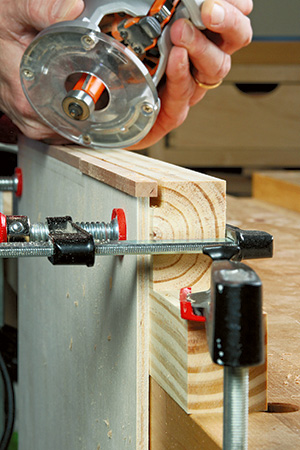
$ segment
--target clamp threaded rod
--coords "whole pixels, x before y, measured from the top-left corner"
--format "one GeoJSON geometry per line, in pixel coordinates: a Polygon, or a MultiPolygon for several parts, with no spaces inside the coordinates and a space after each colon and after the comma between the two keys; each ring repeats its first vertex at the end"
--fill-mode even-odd
{"type": "MultiPolygon", "coordinates": [[[[119,230],[118,223],[117,219],[113,219],[110,223],[100,222],[76,222],[76,224],[92,235],[95,240],[106,241],[114,241],[119,239],[119,230]]],[[[37,223],[30,226],[30,241],[47,241],[49,238],[49,229],[47,223],[37,223]]]]}

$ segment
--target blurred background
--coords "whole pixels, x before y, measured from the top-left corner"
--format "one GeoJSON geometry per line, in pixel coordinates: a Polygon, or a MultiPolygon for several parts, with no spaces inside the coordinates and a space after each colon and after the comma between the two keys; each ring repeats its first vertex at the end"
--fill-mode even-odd
{"type": "Polygon", "coordinates": [[[259,170],[282,169],[300,169],[300,0],[254,0],[254,7],[251,17],[254,34],[253,41],[250,45],[233,56],[232,70],[218,89],[209,92],[201,103],[192,108],[185,123],[166,137],[163,141],[148,150],[147,155],[207,173],[226,179],[228,193],[240,196],[251,195],[252,185],[251,181],[253,172],[259,170]]]}

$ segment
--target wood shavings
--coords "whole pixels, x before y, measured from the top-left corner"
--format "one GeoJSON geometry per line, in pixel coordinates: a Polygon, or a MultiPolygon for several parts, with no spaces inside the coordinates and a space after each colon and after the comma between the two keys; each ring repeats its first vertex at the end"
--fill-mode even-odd
{"type": "Polygon", "coordinates": [[[109,430],[107,434],[108,438],[111,439],[112,437],[112,430],[109,430]]]}
{"type": "Polygon", "coordinates": [[[110,423],[109,425],[109,420],[105,420],[105,418],[103,421],[106,425],[109,429],[110,423]]]}
{"type": "Polygon", "coordinates": [[[102,449],[101,448],[100,444],[98,444],[97,449],[98,450],[102,449]]]}
{"type": "Polygon", "coordinates": [[[70,293],[68,291],[66,294],[66,298],[70,298],[70,293]]]}
{"type": "Polygon", "coordinates": [[[78,303],[79,305],[78,301],[75,301],[74,303],[75,307],[78,307],[78,303]]]}
{"type": "Polygon", "coordinates": [[[111,341],[112,338],[111,335],[108,335],[107,340],[110,341],[111,341]]]}
{"type": "Polygon", "coordinates": [[[72,351],[73,344],[73,340],[71,337],[70,341],[69,350],[72,351]]]}

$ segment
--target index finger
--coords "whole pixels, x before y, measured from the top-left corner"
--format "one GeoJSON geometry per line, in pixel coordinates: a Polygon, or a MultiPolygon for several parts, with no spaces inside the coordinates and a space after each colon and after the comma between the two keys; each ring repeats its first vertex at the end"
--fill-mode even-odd
{"type": "Polygon", "coordinates": [[[233,5],[233,3],[237,3],[237,0],[232,0],[231,2],[223,0],[207,0],[203,3],[201,12],[202,20],[206,28],[211,31],[220,35],[222,38],[219,48],[230,55],[239,49],[249,44],[252,38],[252,30],[250,20],[240,9],[233,5]]]}

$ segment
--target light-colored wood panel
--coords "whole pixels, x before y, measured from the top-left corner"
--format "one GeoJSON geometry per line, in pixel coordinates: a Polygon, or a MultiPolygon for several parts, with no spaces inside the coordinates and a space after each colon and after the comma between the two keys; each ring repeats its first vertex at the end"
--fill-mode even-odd
{"type": "MultiPolygon", "coordinates": [[[[222,414],[213,414],[187,415],[167,393],[152,379],[150,381],[150,391],[151,395],[150,400],[150,433],[151,449],[160,450],[209,450],[222,449],[222,414]]],[[[293,450],[299,447],[300,443],[299,429],[300,411],[288,412],[280,412],[280,405],[277,413],[263,412],[254,412],[249,414],[248,443],[249,450],[275,450],[282,449],[293,450]]]]}
{"type": "MultiPolygon", "coordinates": [[[[84,174],[113,187],[134,197],[149,197],[157,195],[157,184],[153,180],[135,172],[131,167],[127,169],[119,165],[114,163],[114,159],[110,162],[104,159],[96,158],[92,155],[88,155],[82,152],[80,147],[74,146],[70,147],[66,146],[50,146],[30,140],[25,140],[31,148],[39,148],[46,154],[68,165],[78,169],[84,174]]],[[[24,142],[24,138],[20,136],[20,145],[24,142]]]]}
{"type": "MultiPolygon", "coordinates": [[[[299,117],[300,85],[281,85],[271,92],[264,94],[246,94],[240,91],[233,85],[228,85],[223,86],[203,99],[202,103],[191,109],[188,119],[183,125],[170,134],[169,143],[170,147],[197,147],[200,151],[202,147],[212,149],[222,146],[224,151],[227,148],[238,149],[242,152],[241,148],[270,148],[299,148],[300,133],[299,126],[299,117]]],[[[226,161],[225,154],[222,161],[226,161]]]]}
{"type": "Polygon", "coordinates": [[[280,146],[255,148],[244,145],[239,148],[231,146],[202,147],[201,141],[199,141],[199,147],[191,147],[183,152],[181,147],[176,146],[171,148],[160,145],[152,147],[148,155],[154,158],[158,157],[173,164],[176,164],[192,168],[194,167],[234,168],[252,168],[258,170],[264,170],[269,168],[278,169],[285,167],[294,168],[298,168],[300,164],[299,159],[300,149],[296,146],[292,148],[288,147],[283,150],[280,146]]]}
{"type": "MultiPolygon", "coordinates": [[[[94,268],[78,267],[54,267],[45,259],[27,258],[19,260],[19,341],[20,405],[19,448],[23,450],[53,449],[78,450],[124,448],[143,450],[148,449],[148,376],[149,372],[148,341],[148,315],[149,257],[120,257],[97,258],[94,268]]],[[[70,214],[74,220],[85,221],[110,220],[112,207],[122,207],[126,212],[129,239],[144,239],[149,227],[149,198],[135,198],[81,173],[79,169],[50,157],[38,143],[35,150],[29,141],[27,146],[23,144],[19,153],[19,159],[24,175],[24,193],[18,205],[19,212],[28,215],[32,222],[43,221],[46,216],[56,216],[70,214]]]]}
{"type": "MultiPolygon", "coordinates": [[[[167,139],[155,145],[148,150],[148,155],[174,164],[178,164],[187,167],[217,167],[268,168],[299,167],[300,163],[299,149],[300,135],[299,123],[300,119],[300,84],[274,82],[277,87],[271,92],[260,94],[241,92],[232,82],[228,81],[215,91],[208,93],[201,103],[191,108],[188,118],[182,125],[168,135],[167,139]]],[[[267,86],[273,82],[267,81],[267,86]]]]}
{"type": "Polygon", "coordinates": [[[253,174],[252,181],[253,196],[258,199],[299,212],[300,212],[300,171],[269,171],[267,172],[257,172],[253,174]]]}
{"type": "Polygon", "coordinates": [[[300,68],[299,61],[296,63],[287,65],[277,62],[273,64],[250,64],[246,62],[243,64],[233,64],[231,69],[224,82],[225,83],[229,82],[234,83],[263,83],[268,84],[272,83],[285,84],[290,84],[296,85],[300,83],[300,68]]]}

